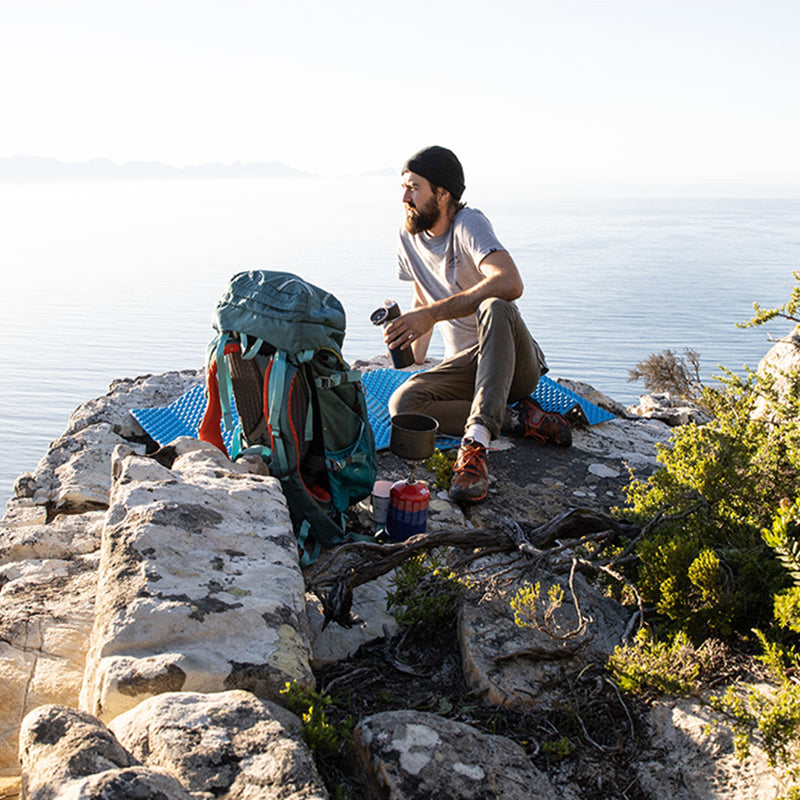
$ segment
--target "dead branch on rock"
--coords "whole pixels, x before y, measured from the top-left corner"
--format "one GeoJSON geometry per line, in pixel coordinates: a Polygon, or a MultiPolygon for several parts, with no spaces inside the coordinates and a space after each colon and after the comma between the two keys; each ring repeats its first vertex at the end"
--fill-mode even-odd
{"type": "Polygon", "coordinates": [[[576,591],[574,585],[574,577],[577,564],[577,559],[573,559],[569,579],[569,586],[577,619],[575,629],[569,632],[565,638],[570,638],[582,636],[585,633],[589,623],[593,622],[592,617],[585,617],[582,612],[576,591]]]}
{"type": "Polygon", "coordinates": [[[403,542],[387,544],[359,543],[346,544],[322,553],[315,563],[305,570],[306,585],[322,602],[326,626],[331,620],[349,628],[355,621],[351,614],[353,588],[386,574],[419,552],[445,547],[471,551],[460,560],[459,565],[462,569],[479,558],[498,553],[518,553],[539,562],[565,550],[593,542],[608,540],[618,535],[637,536],[640,529],[631,523],[615,520],[606,514],[586,509],[572,509],[531,530],[525,532],[520,525],[510,520],[503,520],[503,527],[444,531],[414,536],[403,542]]]}
{"type": "Polygon", "coordinates": [[[578,654],[583,648],[585,643],[572,642],[559,645],[558,648],[537,646],[534,645],[497,656],[493,658],[494,663],[502,663],[526,657],[532,658],[538,661],[553,661],[567,658],[571,658],[578,654]]]}

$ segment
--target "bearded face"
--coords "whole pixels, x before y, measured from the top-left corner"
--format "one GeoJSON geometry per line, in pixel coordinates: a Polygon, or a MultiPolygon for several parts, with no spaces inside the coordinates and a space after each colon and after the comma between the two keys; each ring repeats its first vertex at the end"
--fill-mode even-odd
{"type": "Polygon", "coordinates": [[[411,235],[416,234],[432,229],[441,217],[441,211],[437,202],[436,197],[432,195],[418,207],[412,200],[406,202],[406,211],[405,228],[411,235]]]}

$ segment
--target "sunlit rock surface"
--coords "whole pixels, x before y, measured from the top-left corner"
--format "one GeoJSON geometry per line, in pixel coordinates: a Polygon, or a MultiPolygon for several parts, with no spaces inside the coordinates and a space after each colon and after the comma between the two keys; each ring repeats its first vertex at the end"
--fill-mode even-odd
{"type": "Polygon", "coordinates": [[[240,688],[274,700],[288,680],[312,685],[304,590],[289,515],[276,478],[239,471],[213,446],[193,440],[178,440],[175,460],[169,468],[153,458],[125,455],[113,465],[114,480],[103,534],[94,625],[82,696],[83,707],[107,721],[145,698],[166,691],[219,691],[240,688]]]}

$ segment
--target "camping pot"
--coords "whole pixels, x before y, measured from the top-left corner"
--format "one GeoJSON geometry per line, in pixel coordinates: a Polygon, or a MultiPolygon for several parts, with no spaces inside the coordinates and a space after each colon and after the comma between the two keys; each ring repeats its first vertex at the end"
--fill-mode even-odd
{"type": "Polygon", "coordinates": [[[387,518],[386,530],[391,540],[396,542],[403,541],[417,534],[424,533],[426,529],[427,516],[430,499],[430,490],[422,483],[412,479],[395,482],[391,489],[387,518]]]}
{"type": "Polygon", "coordinates": [[[434,452],[436,435],[439,427],[437,420],[430,416],[417,413],[402,413],[391,417],[390,448],[392,453],[404,459],[414,461],[421,461],[426,459],[434,452]]]}

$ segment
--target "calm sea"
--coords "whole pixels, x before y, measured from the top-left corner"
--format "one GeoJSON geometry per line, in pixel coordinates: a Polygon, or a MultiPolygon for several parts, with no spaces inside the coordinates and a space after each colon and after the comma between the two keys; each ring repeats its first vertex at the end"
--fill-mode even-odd
{"type": "MultiPolygon", "coordinates": [[[[8,497],[17,474],[34,468],[50,442],[64,430],[70,412],[84,400],[103,394],[112,379],[202,366],[213,306],[232,273],[251,268],[288,269],[335,293],[346,307],[349,322],[344,354],[351,360],[382,352],[380,333],[368,321],[369,313],[389,296],[407,308],[410,290],[394,278],[395,235],[401,218],[398,177],[341,179],[212,180],[135,181],[0,185],[0,263],[3,269],[0,366],[0,501],[8,497]]],[[[794,269],[800,269],[800,199],[549,199],[493,187],[475,187],[466,199],[487,214],[524,275],[527,290],[520,304],[530,328],[546,352],[553,376],[584,380],[624,403],[634,402],[643,387],[626,381],[629,369],[654,351],[691,347],[699,351],[706,379],[718,372],[718,364],[740,372],[744,364],[754,367],[770,345],[765,330],[739,330],[734,323],[750,318],[754,300],[768,307],[787,300],[794,269]]],[[[789,325],[777,325],[771,332],[779,336],[789,325]]]]}

